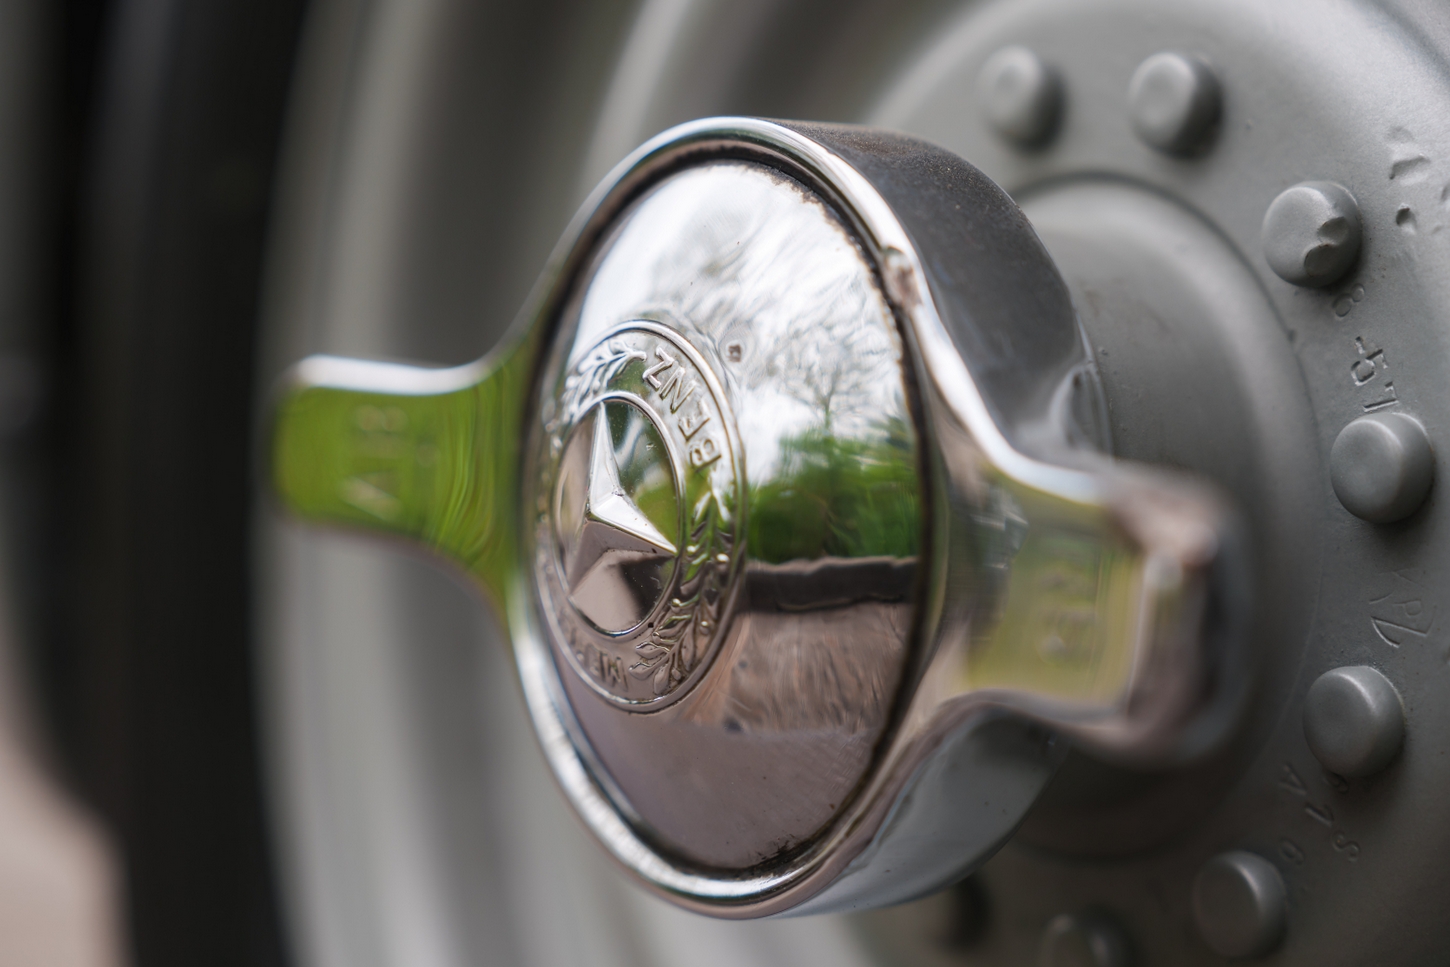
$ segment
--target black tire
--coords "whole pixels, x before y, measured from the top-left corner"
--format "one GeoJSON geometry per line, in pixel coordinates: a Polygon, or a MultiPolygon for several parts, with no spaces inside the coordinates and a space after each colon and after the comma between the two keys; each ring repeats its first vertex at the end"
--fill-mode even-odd
{"type": "Polygon", "coordinates": [[[276,965],[288,962],[264,798],[253,663],[248,562],[254,348],[269,199],[295,49],[304,20],[303,0],[124,0],[106,11],[76,219],[73,338],[61,344],[59,398],[72,401],[61,417],[60,508],[66,555],[48,688],[56,729],[80,788],[111,824],[122,851],[127,922],[134,961],[141,965],[276,965]]]}

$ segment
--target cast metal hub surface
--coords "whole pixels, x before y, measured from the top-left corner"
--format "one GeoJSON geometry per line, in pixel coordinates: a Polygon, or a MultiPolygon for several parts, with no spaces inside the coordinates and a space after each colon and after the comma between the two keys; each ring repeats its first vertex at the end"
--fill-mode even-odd
{"type": "MultiPolygon", "coordinates": [[[[1446,652],[1438,637],[1450,522],[1427,480],[1450,408],[1444,388],[1450,296],[1444,191],[1450,182],[1446,39],[1417,7],[1363,3],[1028,3],[976,7],[913,56],[870,120],[929,138],[971,159],[1021,201],[1069,282],[1099,358],[1120,454],[1198,469],[1235,493],[1255,535],[1257,691],[1237,740],[1203,765],[1169,774],[1116,774],[1087,760],[1070,761],[1020,835],[1039,849],[1007,848],[980,875],[1001,924],[959,955],[976,963],[1026,963],[1037,955],[1037,930],[1061,914],[1094,909],[1125,925],[1143,962],[1198,963],[1271,953],[1287,964],[1432,963],[1450,941],[1433,909],[1443,889],[1448,772],[1436,764],[1445,753],[1446,652]],[[1223,101],[1211,137],[1187,155],[1145,141],[1133,114],[1134,71],[1165,52],[1189,55],[1211,69],[1223,101]],[[1028,151],[1001,137],[974,101],[981,66],[1007,45],[1030,50],[1061,79],[1066,107],[1054,138],[1028,151]],[[1340,685],[1356,735],[1331,735],[1304,703],[1322,675],[1365,666],[1403,699],[1404,744],[1392,700],[1340,685]],[[1194,908],[1194,884],[1213,856],[1253,855],[1283,880],[1279,895],[1242,872],[1238,912],[1194,908]],[[1377,768],[1367,779],[1337,775],[1315,757],[1316,744],[1377,768]]],[[[897,949],[922,947],[901,930],[927,908],[871,915],[897,949]]]]}

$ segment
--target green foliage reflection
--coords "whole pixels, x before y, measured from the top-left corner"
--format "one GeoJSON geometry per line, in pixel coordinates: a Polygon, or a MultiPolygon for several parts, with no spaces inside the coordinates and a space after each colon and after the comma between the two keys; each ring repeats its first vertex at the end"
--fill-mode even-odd
{"type": "Polygon", "coordinates": [[[770,563],[827,556],[853,558],[876,556],[911,557],[918,553],[921,536],[921,488],[914,433],[905,421],[895,417],[878,425],[868,439],[837,437],[821,426],[781,440],[781,463],[774,479],[751,488],[747,531],[751,557],[770,563]]]}

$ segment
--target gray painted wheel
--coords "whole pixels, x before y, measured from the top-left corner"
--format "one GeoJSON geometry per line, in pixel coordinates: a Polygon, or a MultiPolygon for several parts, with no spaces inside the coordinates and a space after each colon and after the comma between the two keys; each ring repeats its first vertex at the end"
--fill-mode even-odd
{"type": "Polygon", "coordinates": [[[1449,423],[1449,273],[1450,37],[1431,3],[1298,3],[1021,0],[1010,4],[753,4],[647,0],[638,11],[513,14],[442,0],[424,4],[327,1],[315,8],[293,116],[271,273],[270,372],[311,351],[463,363],[498,338],[477,321],[510,319],[568,214],[610,166],[658,129],[697,116],[736,113],[873,123],[937,142],[981,168],[1020,201],[1067,279],[1103,372],[1115,453],[1205,474],[1238,498],[1254,541],[1254,690],[1235,736],[1214,754],[1172,770],[1142,773],[1074,754],[1015,839],[965,885],[907,906],[856,916],[730,925],[690,917],[626,886],[565,812],[533,747],[499,635],[467,595],[434,570],[347,539],[301,532],[264,511],[259,519],[273,772],[296,933],[310,964],[823,963],[1019,964],[1069,946],[1045,941],[1080,921],[1113,940],[1077,945],[1149,963],[1221,963],[1219,951],[1295,964],[1424,964],[1447,946],[1438,908],[1447,843],[1444,711],[1435,696],[1449,674],[1438,622],[1449,523],[1428,482],[1412,506],[1394,490],[1395,523],[1372,523],[1336,497],[1334,444],[1347,424],[1379,413],[1412,416],[1434,449],[1449,423]],[[1303,704],[1312,682],[1337,666],[1371,666],[1403,697],[1404,747],[1352,781],[1325,770],[1306,743],[1303,704]],[[976,88],[999,50],[1029,50],[1061,85],[1060,115],[1027,138],[1003,137],[976,88]],[[1341,186],[1319,209],[1282,215],[1277,199],[1303,184],[1341,186]]]}

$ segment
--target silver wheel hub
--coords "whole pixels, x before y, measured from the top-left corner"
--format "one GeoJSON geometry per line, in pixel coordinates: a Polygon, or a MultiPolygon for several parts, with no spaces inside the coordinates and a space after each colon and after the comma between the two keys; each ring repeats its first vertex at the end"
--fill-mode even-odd
{"type": "MultiPolygon", "coordinates": [[[[1407,922],[1431,922],[1446,778],[1437,767],[1443,657],[1436,643],[1442,520],[1433,480],[1446,417],[1443,252],[1444,55],[1400,12],[1364,3],[1256,5],[1034,2],[976,7],[932,36],[869,113],[874,124],[928,138],[976,164],[1020,201],[1051,256],[1035,283],[953,277],[977,252],[930,234],[912,211],[952,212],[926,178],[894,193],[918,149],[800,125],[773,141],[750,121],[681,129],[645,147],[605,182],[567,237],[511,351],[446,376],[372,372],[335,360],[308,363],[296,401],[335,411],[334,440],[361,401],[409,413],[405,444],[444,453],[447,433],[418,399],[453,395],[463,424],[487,415],[506,430],[474,451],[517,455],[435,469],[341,446],[315,492],[282,486],[307,517],[414,536],[464,568],[508,617],[531,714],[565,794],[613,856],[655,890],[688,908],[730,917],[868,907],[919,896],[978,867],[998,925],[973,941],[983,964],[1079,956],[1193,963],[1282,952],[1296,963],[1418,962],[1442,942],[1433,930],[1364,935],[1365,896],[1391,897],[1407,922]],[[1113,554],[1128,555],[1140,591],[1167,573],[1144,563],[1167,554],[1184,578],[1136,601],[1177,601],[1182,621],[1111,626],[1113,554]],[[1211,479],[1227,496],[1096,456],[1095,449],[1211,479]],[[520,525],[463,527],[428,501],[450,493],[479,520],[520,525]],[[1017,312],[992,319],[988,302],[952,302],[960,291],[993,292],[1017,312]],[[894,509],[852,517],[852,487],[894,509]],[[1178,536],[1155,545],[1132,508],[1178,536]],[[1086,519],[1062,513],[1065,497],[1092,509],[1086,519]]],[[[929,904],[870,914],[867,931],[912,950],[929,904]]],[[[1016,245],[1032,233],[994,224],[987,247],[1016,245]]]]}

